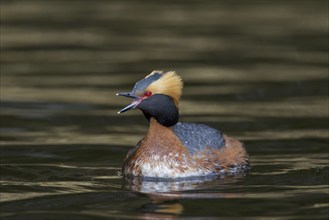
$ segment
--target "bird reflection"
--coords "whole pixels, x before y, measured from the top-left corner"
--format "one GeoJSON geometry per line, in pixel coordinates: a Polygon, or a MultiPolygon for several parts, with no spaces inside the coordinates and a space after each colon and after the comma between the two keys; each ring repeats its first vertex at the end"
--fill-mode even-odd
{"type": "Polygon", "coordinates": [[[145,214],[145,215],[150,214],[148,215],[149,217],[152,213],[156,214],[160,214],[164,216],[169,216],[182,214],[184,209],[182,204],[180,204],[178,200],[169,200],[171,201],[166,201],[155,203],[153,200],[152,203],[143,204],[139,210],[139,211],[145,214]]]}
{"type": "Polygon", "coordinates": [[[153,214],[162,215],[157,217],[165,218],[169,219],[171,215],[181,215],[184,211],[184,206],[178,201],[182,199],[193,199],[216,198],[234,198],[244,196],[238,193],[223,193],[218,190],[215,192],[207,192],[206,189],[216,189],[225,188],[225,186],[239,182],[245,174],[241,172],[241,175],[229,176],[211,176],[188,179],[170,180],[146,178],[125,177],[124,185],[123,187],[141,195],[146,196],[152,201],[143,205],[138,210],[148,217],[153,218],[153,214]]]}

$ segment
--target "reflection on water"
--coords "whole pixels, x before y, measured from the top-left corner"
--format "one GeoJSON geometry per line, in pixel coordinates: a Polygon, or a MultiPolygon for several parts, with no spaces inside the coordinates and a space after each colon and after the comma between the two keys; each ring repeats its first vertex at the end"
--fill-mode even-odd
{"type": "Polygon", "coordinates": [[[146,193],[146,194],[151,193],[159,193],[176,192],[190,190],[198,190],[202,189],[213,188],[214,186],[223,185],[236,182],[245,174],[238,174],[235,176],[220,176],[222,177],[214,176],[208,176],[196,178],[186,179],[186,178],[173,181],[174,180],[167,180],[167,181],[159,179],[153,179],[131,178],[125,178],[124,187],[133,191],[137,192],[146,193]]]}
{"type": "Polygon", "coordinates": [[[1,181],[1,219],[68,219],[117,218],[121,219],[194,218],[233,218],[328,219],[328,214],[328,56],[328,0],[282,1],[192,1],[187,4],[183,2],[115,1],[12,1],[1,1],[1,129],[1,181]],[[115,92],[129,90],[134,83],[154,69],[175,70],[184,78],[185,87],[180,107],[181,121],[205,123],[243,141],[251,157],[252,169],[246,176],[176,182],[125,181],[120,174],[122,161],[129,149],[141,139],[147,130],[147,122],[137,109],[123,116],[115,114],[127,102],[115,96],[115,92]]]}

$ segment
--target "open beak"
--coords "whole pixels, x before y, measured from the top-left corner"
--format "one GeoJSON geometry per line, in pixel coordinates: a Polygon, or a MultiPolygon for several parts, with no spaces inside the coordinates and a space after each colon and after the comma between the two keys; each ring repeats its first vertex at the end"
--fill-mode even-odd
{"type": "Polygon", "coordinates": [[[131,94],[129,93],[118,93],[115,95],[120,96],[122,96],[130,98],[133,98],[133,102],[129,105],[125,107],[118,112],[118,114],[123,113],[129,110],[136,108],[138,105],[142,100],[143,99],[139,97],[131,94]]]}

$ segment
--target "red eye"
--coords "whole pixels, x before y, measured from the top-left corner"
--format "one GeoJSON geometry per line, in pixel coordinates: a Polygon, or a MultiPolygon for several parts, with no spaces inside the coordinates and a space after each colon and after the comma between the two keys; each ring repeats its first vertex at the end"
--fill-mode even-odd
{"type": "Polygon", "coordinates": [[[144,96],[148,97],[152,95],[152,92],[148,91],[145,91],[144,96]]]}

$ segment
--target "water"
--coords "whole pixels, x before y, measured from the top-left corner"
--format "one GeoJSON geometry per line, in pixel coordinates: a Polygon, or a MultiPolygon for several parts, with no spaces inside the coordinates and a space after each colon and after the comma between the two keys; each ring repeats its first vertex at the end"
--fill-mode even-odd
{"type": "Polygon", "coordinates": [[[105,1],[26,1],[1,1],[1,209],[1,219],[205,219],[328,219],[328,212],[328,1],[322,1],[193,1],[189,2],[105,1]],[[115,93],[131,89],[133,84],[154,69],[175,70],[183,77],[185,84],[181,105],[181,121],[207,123],[244,142],[249,153],[252,169],[247,174],[233,177],[172,182],[125,181],[120,175],[121,164],[128,150],[142,138],[147,129],[147,122],[138,110],[119,115],[115,113],[129,102],[125,98],[115,97],[115,93]]]}

